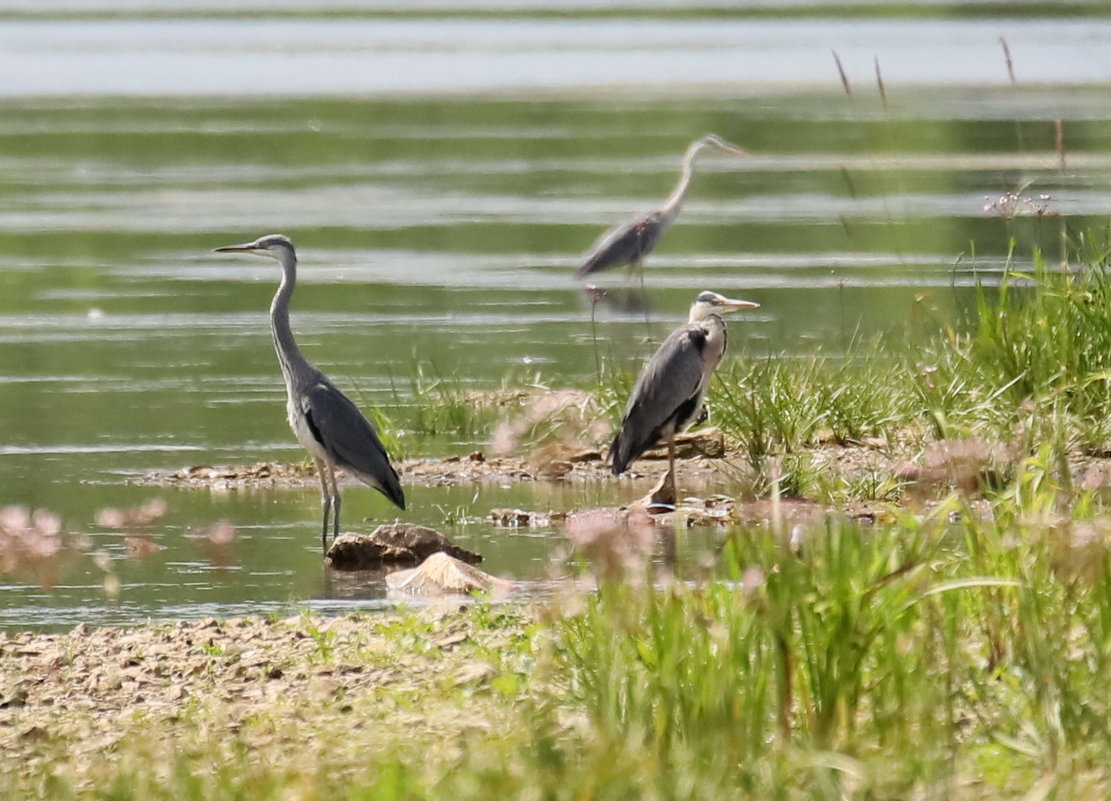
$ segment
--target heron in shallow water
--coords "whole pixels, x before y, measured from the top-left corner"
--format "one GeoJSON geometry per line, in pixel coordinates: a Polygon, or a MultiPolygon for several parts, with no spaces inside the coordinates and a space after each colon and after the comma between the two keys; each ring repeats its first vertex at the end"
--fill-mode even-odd
{"type": "Polygon", "coordinates": [[[746,309],[758,308],[759,304],[744,300],[732,299],[710,291],[702,291],[691,306],[687,323],[671,333],[645,365],[634,387],[619,431],[610,448],[609,455],[613,475],[620,475],[637,458],[662,440],[666,442],[668,453],[668,472],[653,497],[654,504],[674,504],[676,498],[674,436],[698,418],[711,376],[724,354],[727,343],[726,326],[722,315],[746,309]]]}
{"type": "Polygon", "coordinates": [[[296,283],[297,256],[292,241],[282,234],[269,234],[249,243],[218,248],[214,252],[227,253],[252,253],[275,259],[282,267],[282,280],[271,304],[270,319],[275,348],[286,385],[288,419],[294,434],[313,457],[321,484],[323,513],[322,544],[326,551],[330,517],[333,523],[333,539],[338,538],[341,501],[334,468],[342,468],[382,493],[401,509],[405,509],[405,498],[398,477],[375,430],[351,400],[303,356],[294,338],[289,321],[289,305],[296,283]]]}
{"type": "Polygon", "coordinates": [[[576,277],[583,277],[618,265],[631,265],[635,268],[640,268],[643,258],[654,248],[665,231],[678,216],[693,176],[696,157],[706,149],[716,149],[736,155],[747,156],[747,152],[713,134],[708,134],[690,143],[684,156],[680,178],[671,194],[660,209],[649,213],[627,224],[619,226],[601,238],[576,272],[576,277]]]}

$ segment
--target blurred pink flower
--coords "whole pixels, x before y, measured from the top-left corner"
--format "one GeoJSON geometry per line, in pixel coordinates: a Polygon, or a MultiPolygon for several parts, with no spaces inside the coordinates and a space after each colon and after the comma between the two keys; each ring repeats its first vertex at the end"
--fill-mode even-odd
{"type": "Polygon", "coordinates": [[[565,533],[568,539],[591,560],[597,572],[607,576],[614,576],[624,572],[642,572],[656,538],[656,525],[644,509],[638,507],[630,510],[602,509],[588,510],[568,515],[565,522],[565,533]]]}
{"type": "Polygon", "coordinates": [[[142,526],[148,525],[164,515],[167,508],[166,502],[160,498],[155,498],[140,506],[120,509],[109,507],[98,510],[95,519],[98,526],[115,529],[142,526]]]}
{"type": "Polygon", "coordinates": [[[235,539],[236,533],[236,529],[232,524],[225,522],[221,522],[214,525],[208,530],[207,534],[209,541],[216,545],[225,545],[229,544],[235,539]]]}

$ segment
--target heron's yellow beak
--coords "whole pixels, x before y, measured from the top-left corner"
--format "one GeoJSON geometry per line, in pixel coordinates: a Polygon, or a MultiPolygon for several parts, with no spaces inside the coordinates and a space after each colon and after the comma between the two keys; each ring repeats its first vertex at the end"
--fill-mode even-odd
{"type": "Polygon", "coordinates": [[[719,307],[714,310],[723,313],[730,313],[744,310],[760,308],[760,304],[742,299],[737,299],[725,298],[723,304],[719,307]]]}
{"type": "Polygon", "coordinates": [[[257,242],[256,242],[220,247],[213,250],[213,252],[228,253],[240,253],[255,252],[257,249],[257,242]]]}

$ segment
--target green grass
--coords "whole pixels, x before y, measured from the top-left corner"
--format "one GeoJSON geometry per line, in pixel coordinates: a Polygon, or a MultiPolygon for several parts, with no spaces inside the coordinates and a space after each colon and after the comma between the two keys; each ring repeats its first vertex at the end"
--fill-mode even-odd
{"type": "MultiPolygon", "coordinates": [[[[658,797],[861,798],[1021,797],[1035,780],[1046,776],[1064,797],[1078,790],[1107,794],[1111,695],[1104,677],[1111,651],[1111,589],[1105,538],[1080,546],[1075,536],[1034,512],[1061,499],[1044,483],[1020,511],[1007,500],[997,521],[985,521],[953,500],[925,519],[904,515],[893,528],[867,529],[836,522],[807,534],[800,557],[780,545],[774,532],[737,532],[729,541],[723,560],[724,579],[701,587],[677,584],[657,592],[625,586],[607,588],[584,612],[565,622],[562,672],[598,736],[658,767],[638,790],[656,789],[658,797]],[[949,512],[961,513],[961,523],[949,523],[949,512]]],[[[1082,529],[1085,523],[1074,518],[1065,528],[1082,529]]]]}

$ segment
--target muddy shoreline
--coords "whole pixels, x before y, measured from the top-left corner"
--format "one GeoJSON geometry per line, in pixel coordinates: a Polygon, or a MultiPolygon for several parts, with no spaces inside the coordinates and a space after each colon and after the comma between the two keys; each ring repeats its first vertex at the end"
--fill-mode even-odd
{"type": "Polygon", "coordinates": [[[485,704],[467,700],[502,674],[517,670],[512,642],[521,641],[529,619],[522,614],[499,613],[498,626],[488,626],[483,610],[457,602],[406,616],[384,613],[329,618],[307,615],[280,620],[252,617],[221,621],[213,619],[96,628],[80,625],[66,634],[0,633],[0,745],[5,770],[27,777],[45,769],[78,783],[115,771],[116,747],[139,741],[151,758],[172,760],[175,750],[192,741],[200,745],[235,741],[247,747],[271,747],[293,761],[316,736],[323,748],[341,735],[355,734],[361,742],[390,738],[400,725],[412,734],[494,729],[498,714],[485,704]]]}
{"type": "MultiPolygon", "coordinates": [[[[614,479],[599,449],[573,449],[561,446],[546,446],[524,456],[495,456],[478,450],[466,455],[437,458],[406,459],[395,464],[403,483],[430,486],[445,486],[463,483],[549,481],[586,482],[661,478],[666,469],[666,453],[662,448],[647,452],[619,479],[614,479]]],[[[248,489],[288,489],[319,488],[319,480],[310,460],[294,463],[264,462],[236,465],[191,465],[175,470],[153,471],[131,480],[135,485],[156,487],[221,490],[248,489]]],[[[679,436],[676,441],[678,466],[681,482],[702,483],[718,480],[734,480],[751,471],[741,447],[725,438],[720,430],[711,428],[679,436]]],[[[893,473],[912,456],[910,449],[902,445],[889,446],[886,440],[875,440],[855,445],[816,445],[808,454],[815,464],[848,477],[860,471],[893,473]]],[[[358,482],[338,471],[345,484],[352,485],[358,482]]]]}
{"type": "MultiPolygon", "coordinates": [[[[687,491],[673,512],[652,515],[658,525],[757,525],[773,521],[789,525],[809,525],[834,516],[871,524],[889,517],[900,508],[926,508],[953,491],[960,492],[979,514],[990,514],[983,493],[1016,467],[1023,455],[1002,444],[971,440],[923,442],[912,437],[897,439],[870,438],[858,443],[822,442],[791,458],[806,460],[808,468],[847,485],[887,485],[888,498],[856,497],[851,491],[835,502],[819,502],[787,493],[777,501],[718,495],[698,497],[700,489],[721,485],[751,486],[756,474],[739,444],[728,439],[715,427],[682,434],[677,440],[680,487],[687,491]]],[[[619,478],[612,476],[600,449],[570,449],[560,445],[543,447],[525,456],[489,456],[481,450],[460,456],[402,460],[397,466],[403,483],[427,486],[448,486],[466,483],[563,482],[571,483],[637,481],[646,487],[660,479],[667,469],[666,452],[661,448],[647,453],[619,478]]],[[[310,461],[293,464],[263,462],[247,465],[195,465],[172,471],[154,471],[132,481],[143,486],[224,491],[263,489],[317,488],[320,484],[310,461]]],[[[1073,454],[1068,461],[1074,486],[1089,491],[1111,491],[1111,457],[1107,454],[1073,454]]],[[[514,509],[490,509],[486,516],[496,527],[560,526],[583,509],[556,513],[514,509]]],[[[341,482],[351,486],[358,482],[340,471],[341,482]]],[[[622,514],[625,507],[613,507],[609,511],[622,514]]]]}

